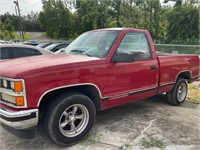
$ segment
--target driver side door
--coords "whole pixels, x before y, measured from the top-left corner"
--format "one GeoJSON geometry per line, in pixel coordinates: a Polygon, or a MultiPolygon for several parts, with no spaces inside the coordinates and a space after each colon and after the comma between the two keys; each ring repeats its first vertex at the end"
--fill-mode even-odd
{"type": "Polygon", "coordinates": [[[158,64],[157,59],[154,60],[151,55],[149,43],[145,33],[143,32],[127,32],[124,36],[116,51],[116,56],[118,52],[119,53],[125,53],[132,54],[134,58],[134,62],[116,62],[118,63],[110,62],[108,65],[108,80],[109,100],[120,100],[121,103],[126,103],[127,102],[131,100],[126,99],[122,102],[120,98],[125,98],[131,96],[134,101],[134,98],[139,99],[147,97],[152,96],[156,93],[158,85],[158,74],[159,76],[158,64]]]}

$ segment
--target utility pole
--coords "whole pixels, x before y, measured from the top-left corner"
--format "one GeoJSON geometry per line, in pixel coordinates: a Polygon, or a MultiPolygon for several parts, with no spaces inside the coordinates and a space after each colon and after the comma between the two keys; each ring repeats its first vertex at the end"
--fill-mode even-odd
{"type": "Polygon", "coordinates": [[[18,10],[19,20],[21,32],[22,38],[24,42],[24,32],[23,31],[22,20],[19,7],[19,3],[18,0],[14,1],[14,3],[15,3],[18,10]]]}
{"type": "Polygon", "coordinates": [[[19,20],[21,19],[19,19],[16,6],[15,5],[15,10],[17,18],[18,18],[17,21],[18,25],[18,29],[20,37],[22,37],[20,26],[20,21],[19,20]]]}

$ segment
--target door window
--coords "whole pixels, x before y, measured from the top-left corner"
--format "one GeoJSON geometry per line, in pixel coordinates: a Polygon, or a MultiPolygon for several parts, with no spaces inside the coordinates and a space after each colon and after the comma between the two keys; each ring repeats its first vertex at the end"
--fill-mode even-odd
{"type": "Polygon", "coordinates": [[[129,53],[133,55],[135,61],[147,60],[151,59],[151,55],[149,46],[148,41],[145,34],[141,32],[130,32],[126,34],[120,44],[117,50],[117,53],[129,53]]]}

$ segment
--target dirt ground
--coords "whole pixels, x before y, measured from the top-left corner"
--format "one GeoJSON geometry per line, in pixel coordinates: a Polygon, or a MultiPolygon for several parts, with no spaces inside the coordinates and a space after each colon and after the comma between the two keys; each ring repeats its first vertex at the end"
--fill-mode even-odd
{"type": "Polygon", "coordinates": [[[200,149],[200,105],[187,101],[179,107],[172,106],[166,103],[165,95],[160,95],[152,98],[140,101],[103,111],[99,112],[94,126],[91,132],[86,139],[75,145],[70,147],[61,147],[51,142],[43,132],[42,130],[39,130],[35,138],[30,140],[20,139],[16,137],[9,133],[1,127],[0,128],[1,141],[0,146],[0,150],[29,149],[52,149],[75,150],[92,150],[90,149],[99,150],[140,150],[153,149],[157,150],[161,149],[168,150],[196,150],[200,149]]]}
{"type": "Polygon", "coordinates": [[[33,39],[37,40],[41,42],[51,42],[55,43],[60,42],[64,42],[68,43],[69,41],[64,40],[60,40],[52,39],[48,38],[45,34],[45,32],[27,32],[25,33],[31,36],[31,39],[33,39]]]}

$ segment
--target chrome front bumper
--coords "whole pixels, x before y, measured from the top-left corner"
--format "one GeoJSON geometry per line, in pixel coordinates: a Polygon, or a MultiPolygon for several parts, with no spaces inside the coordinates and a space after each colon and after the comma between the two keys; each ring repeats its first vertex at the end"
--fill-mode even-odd
{"type": "Polygon", "coordinates": [[[0,108],[0,123],[4,124],[8,126],[17,130],[22,130],[34,127],[36,127],[38,123],[38,109],[25,110],[16,112],[13,112],[0,108]]]}

